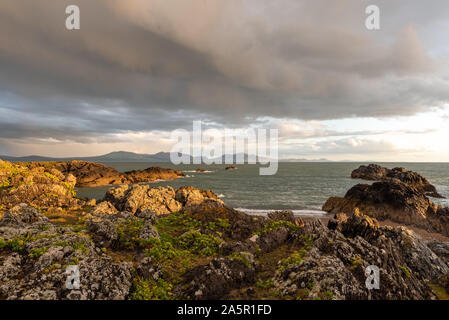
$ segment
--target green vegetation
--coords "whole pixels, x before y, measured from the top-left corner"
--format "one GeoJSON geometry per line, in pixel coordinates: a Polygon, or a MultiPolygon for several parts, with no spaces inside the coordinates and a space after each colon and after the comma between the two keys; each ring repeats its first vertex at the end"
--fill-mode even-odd
{"type": "Polygon", "coordinates": [[[241,253],[235,252],[233,253],[227,257],[228,259],[241,261],[246,267],[250,267],[250,261],[244,256],[241,253]]]}
{"type": "Polygon", "coordinates": [[[11,183],[11,178],[8,178],[4,180],[0,185],[0,191],[9,187],[11,183]]]}
{"type": "Polygon", "coordinates": [[[177,239],[175,240],[175,244],[181,248],[188,250],[192,253],[205,256],[210,256],[215,255],[218,251],[218,247],[223,241],[219,238],[215,236],[208,234],[204,234],[197,230],[193,230],[186,233],[182,235],[177,239]]]}
{"type": "Polygon", "coordinates": [[[255,234],[260,235],[264,233],[269,231],[276,230],[282,227],[285,227],[293,231],[298,230],[301,228],[292,223],[287,221],[280,220],[278,221],[270,221],[269,224],[264,227],[260,230],[254,233],[255,234]]]}
{"type": "Polygon", "coordinates": [[[78,250],[83,253],[87,253],[88,251],[88,249],[83,242],[79,241],[72,242],[70,241],[57,241],[53,243],[52,246],[58,246],[65,247],[70,246],[76,251],[78,250]]]}
{"type": "Polygon", "coordinates": [[[40,247],[42,248],[37,248],[33,249],[29,256],[33,258],[38,258],[48,251],[48,248],[46,247],[40,247]]]}
{"type": "Polygon", "coordinates": [[[51,272],[62,268],[62,265],[60,264],[53,264],[48,267],[42,270],[44,271],[41,272],[45,273],[49,273],[51,272]]]}
{"type": "Polygon", "coordinates": [[[136,278],[133,285],[134,289],[130,296],[130,300],[168,300],[173,299],[173,295],[172,291],[173,289],[173,285],[167,282],[162,279],[159,279],[156,281],[152,279],[150,280],[145,280],[140,278],[136,278]]]}
{"type": "Polygon", "coordinates": [[[72,257],[70,262],[69,265],[78,265],[79,263],[79,258],[77,257],[72,257]]]}
{"type": "Polygon", "coordinates": [[[69,191],[70,192],[72,197],[75,198],[76,198],[77,195],[75,190],[73,189],[75,188],[66,182],[63,182],[65,186],[69,191]]]}
{"type": "Polygon", "coordinates": [[[51,226],[44,225],[43,225],[39,227],[39,230],[42,231],[46,231],[51,228],[49,227],[51,226]]]}
{"type": "Polygon", "coordinates": [[[287,266],[296,264],[300,264],[304,259],[305,256],[310,249],[310,248],[312,244],[312,239],[307,237],[302,237],[303,245],[303,247],[299,250],[294,252],[286,258],[282,260],[281,260],[279,268],[280,271],[284,270],[287,266]]]}
{"type": "Polygon", "coordinates": [[[2,239],[0,237],[0,249],[8,249],[14,252],[20,252],[24,250],[25,245],[33,240],[32,234],[28,234],[21,237],[13,239],[8,240],[2,239]]]}
{"type": "Polygon", "coordinates": [[[350,258],[352,269],[356,270],[354,269],[357,269],[360,265],[361,267],[362,261],[360,256],[354,256],[356,257],[351,257],[351,260],[350,258]]]}
{"type": "Polygon", "coordinates": [[[139,238],[139,233],[144,224],[140,221],[129,221],[120,226],[119,235],[119,240],[126,247],[135,249],[138,248],[145,248],[145,252],[147,256],[152,258],[154,262],[160,264],[162,271],[162,278],[157,281],[137,278],[134,284],[134,291],[131,295],[132,299],[169,299],[173,296],[171,290],[175,285],[180,283],[182,275],[189,269],[197,265],[210,261],[211,257],[216,256],[219,252],[219,245],[224,241],[219,237],[225,229],[229,228],[229,222],[225,219],[218,218],[213,221],[205,222],[198,221],[187,214],[172,214],[158,219],[155,225],[161,239],[153,238],[146,240],[139,238]]]}
{"type": "Polygon", "coordinates": [[[121,247],[132,250],[142,246],[145,246],[146,242],[145,240],[139,237],[140,231],[144,226],[144,221],[136,218],[130,219],[125,221],[127,222],[122,223],[117,226],[118,238],[121,247]]]}
{"type": "Polygon", "coordinates": [[[330,291],[325,291],[325,292],[324,294],[327,300],[332,300],[333,296],[333,293],[330,291]]]}
{"type": "Polygon", "coordinates": [[[411,278],[411,274],[408,268],[404,266],[398,265],[398,266],[407,278],[411,278]]]}
{"type": "Polygon", "coordinates": [[[52,174],[48,172],[44,172],[44,175],[50,179],[51,180],[56,181],[60,181],[59,178],[52,174]]]}
{"type": "Polygon", "coordinates": [[[260,279],[257,281],[256,286],[259,289],[267,290],[272,288],[274,287],[273,278],[270,278],[266,280],[265,281],[260,279]]]}

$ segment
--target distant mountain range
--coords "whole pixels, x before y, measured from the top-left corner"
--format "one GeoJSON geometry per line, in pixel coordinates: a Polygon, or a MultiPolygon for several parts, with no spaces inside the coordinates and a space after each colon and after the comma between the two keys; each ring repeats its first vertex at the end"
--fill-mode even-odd
{"type": "MultiPolygon", "coordinates": [[[[118,151],[116,152],[112,152],[104,155],[87,157],[71,157],[57,158],[34,155],[21,157],[11,157],[13,156],[0,155],[0,159],[12,162],[24,162],[47,161],[64,161],[79,160],[97,162],[170,162],[170,152],[160,152],[153,154],[141,154],[130,152],[118,151]]],[[[312,160],[302,159],[280,159],[279,162],[331,162],[326,159],[316,159],[312,160]]],[[[243,156],[246,162],[248,158],[248,154],[244,154],[243,156]]],[[[193,163],[193,157],[189,156],[191,161],[189,162],[193,163]]],[[[224,163],[225,156],[223,154],[222,161],[224,163]]],[[[233,155],[234,163],[237,155],[233,155]]],[[[217,160],[218,158],[212,159],[217,160]]]]}

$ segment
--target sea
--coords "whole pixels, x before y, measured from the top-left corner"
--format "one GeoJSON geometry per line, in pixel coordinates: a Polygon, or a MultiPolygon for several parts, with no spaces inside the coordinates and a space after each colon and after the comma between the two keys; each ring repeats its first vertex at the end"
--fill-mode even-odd
{"type": "MultiPolygon", "coordinates": [[[[144,169],[154,166],[182,170],[187,176],[176,180],[166,181],[155,181],[148,184],[154,187],[165,186],[171,186],[175,188],[187,185],[202,189],[209,189],[216,193],[228,206],[245,212],[249,214],[264,215],[271,211],[280,210],[292,210],[296,216],[311,217],[319,217],[327,214],[320,209],[330,196],[343,196],[355,184],[373,182],[350,178],[351,171],[366,163],[346,162],[305,162],[295,163],[283,162],[279,163],[277,174],[270,176],[259,176],[259,165],[235,165],[238,170],[224,170],[228,165],[174,165],[170,163],[145,163],[127,162],[113,163],[109,162],[104,164],[121,172],[144,169]],[[196,172],[197,168],[205,169],[205,172],[196,172]]],[[[436,203],[445,206],[449,206],[449,163],[376,163],[388,168],[402,167],[419,173],[428,179],[446,199],[430,199],[436,203]]],[[[100,201],[111,186],[105,187],[77,188],[78,197],[95,198],[100,201]]]]}

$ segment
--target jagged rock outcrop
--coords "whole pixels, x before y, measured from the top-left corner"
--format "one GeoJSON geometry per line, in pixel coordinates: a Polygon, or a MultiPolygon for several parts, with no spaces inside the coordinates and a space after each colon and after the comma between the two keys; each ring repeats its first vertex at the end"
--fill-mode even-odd
{"type": "MultiPolygon", "coordinates": [[[[182,209],[171,214],[159,215],[151,210],[138,210],[134,213],[122,211],[112,214],[94,212],[66,225],[55,225],[37,210],[23,203],[7,211],[0,220],[0,299],[244,299],[248,298],[323,299],[437,299],[429,283],[446,287],[449,270],[446,257],[447,245],[438,242],[426,243],[413,232],[404,227],[380,227],[376,220],[357,211],[352,215],[338,214],[326,225],[318,219],[305,220],[294,217],[291,211],[272,212],[268,217],[252,216],[227,207],[222,203],[212,199],[187,205],[189,197],[183,193],[182,209]],[[365,268],[371,265],[378,265],[380,273],[380,289],[367,290],[365,268]],[[66,287],[67,275],[66,270],[71,265],[79,267],[81,288],[73,289],[66,287]]],[[[128,188],[110,194],[117,197],[126,196],[128,188]]],[[[176,191],[172,189],[172,198],[176,198],[176,191]]]]}
{"type": "Polygon", "coordinates": [[[413,187],[398,181],[384,181],[380,182],[376,182],[371,185],[360,184],[356,185],[349,190],[343,198],[337,197],[330,197],[323,206],[323,210],[330,213],[343,213],[350,214],[357,210],[371,217],[381,220],[390,220],[398,223],[415,226],[430,231],[441,233],[445,235],[449,235],[449,211],[444,208],[438,208],[424,194],[413,187]]]}
{"type": "Polygon", "coordinates": [[[415,172],[406,170],[405,168],[398,167],[391,169],[386,168],[375,164],[371,164],[367,166],[363,165],[351,172],[351,178],[355,178],[367,180],[380,181],[393,181],[398,180],[403,183],[412,187],[416,188],[419,192],[423,193],[428,196],[432,197],[443,198],[437,191],[436,189],[426,178],[415,172]]]}
{"type": "Polygon", "coordinates": [[[116,262],[95,246],[88,235],[76,232],[70,227],[57,227],[47,221],[49,220],[33,208],[26,205],[21,205],[10,210],[0,221],[0,286],[0,297],[7,299],[42,299],[46,300],[61,299],[123,299],[127,297],[132,283],[132,266],[126,262],[116,262]],[[80,288],[71,290],[65,285],[68,278],[67,269],[70,265],[78,265],[80,277],[80,288]]]}
{"type": "Polygon", "coordinates": [[[124,230],[131,226],[136,228],[135,232],[132,236],[142,240],[148,240],[152,238],[159,238],[159,234],[153,225],[155,221],[153,213],[146,212],[139,216],[143,218],[138,218],[127,212],[122,212],[117,214],[104,216],[95,216],[87,222],[88,229],[92,235],[92,239],[100,248],[109,248],[120,249],[124,247],[126,250],[126,240],[133,240],[124,238],[128,237],[124,234],[124,230]]]}
{"type": "Polygon", "coordinates": [[[294,295],[298,290],[303,291],[303,298],[314,299],[318,298],[345,299],[434,299],[435,296],[427,285],[427,281],[434,281],[449,271],[447,264],[428,248],[426,244],[413,232],[405,228],[379,227],[376,221],[359,213],[347,217],[341,215],[330,221],[328,229],[319,221],[307,221],[305,228],[299,230],[298,235],[314,238],[309,250],[299,262],[288,263],[276,273],[274,284],[284,294],[294,295]],[[365,270],[369,265],[375,265],[379,267],[380,275],[380,289],[367,290],[365,283],[366,279],[365,270]]]}
{"type": "Polygon", "coordinates": [[[142,170],[135,170],[123,173],[118,172],[117,170],[100,163],[84,161],[77,160],[73,161],[61,162],[41,162],[21,163],[20,165],[29,167],[30,168],[40,167],[40,166],[57,170],[66,176],[73,175],[76,179],[76,187],[93,187],[110,185],[131,184],[149,182],[159,180],[167,180],[176,179],[185,175],[181,171],[170,169],[166,169],[157,167],[153,167],[142,170]]]}
{"type": "Polygon", "coordinates": [[[104,201],[95,206],[95,207],[92,212],[92,214],[96,215],[103,214],[116,214],[119,212],[111,203],[107,201],[104,201]]]}
{"type": "Polygon", "coordinates": [[[425,228],[431,227],[430,226],[427,216],[430,210],[436,210],[433,204],[424,194],[409,186],[399,182],[377,182],[370,185],[360,184],[356,185],[349,190],[343,198],[333,197],[327,200],[323,206],[323,210],[332,213],[344,213],[351,214],[357,207],[362,213],[381,220],[389,219],[398,223],[413,224],[425,228]]]}
{"type": "Polygon", "coordinates": [[[199,266],[187,272],[184,277],[185,284],[185,290],[183,293],[186,297],[197,300],[206,300],[219,299],[233,289],[244,287],[254,282],[255,274],[255,269],[253,264],[249,263],[245,263],[239,260],[233,259],[220,258],[212,260],[209,264],[199,266]]]}
{"type": "Polygon", "coordinates": [[[125,185],[118,186],[120,187],[110,189],[105,195],[104,200],[110,202],[118,211],[128,211],[134,213],[150,210],[160,215],[168,214],[180,211],[182,208],[203,203],[205,201],[210,201],[220,204],[224,203],[210,190],[202,190],[191,187],[182,187],[175,190],[171,186],[154,188],[147,185],[135,185],[131,186],[125,185]]]}
{"type": "Polygon", "coordinates": [[[7,209],[11,208],[21,203],[26,203],[36,207],[45,209],[54,208],[78,209],[85,205],[85,202],[75,197],[74,185],[76,184],[76,178],[72,175],[66,176],[56,169],[44,167],[35,166],[31,168],[0,160],[0,208],[7,209]]]}

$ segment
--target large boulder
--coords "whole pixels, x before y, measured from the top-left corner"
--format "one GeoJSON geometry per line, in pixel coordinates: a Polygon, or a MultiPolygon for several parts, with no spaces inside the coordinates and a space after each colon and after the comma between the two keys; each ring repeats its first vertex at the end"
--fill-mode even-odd
{"type": "Polygon", "coordinates": [[[345,213],[350,214],[357,208],[366,215],[383,220],[389,219],[398,223],[413,224],[420,227],[429,228],[430,226],[427,216],[430,208],[435,209],[434,206],[427,197],[413,188],[405,184],[398,182],[377,182],[371,185],[360,184],[356,185],[349,190],[343,198],[333,197],[329,198],[323,206],[323,210],[332,213],[345,213]]]}
{"type": "Polygon", "coordinates": [[[122,185],[115,188],[111,188],[105,195],[104,200],[113,204],[118,211],[128,211],[132,213],[138,213],[147,210],[151,211],[159,215],[163,215],[177,212],[184,208],[191,206],[199,205],[204,202],[210,202],[222,205],[223,203],[214,193],[208,190],[202,190],[191,187],[182,187],[175,190],[171,186],[154,188],[148,185],[136,185],[132,186],[122,185]]]}
{"type": "Polygon", "coordinates": [[[367,166],[363,165],[356,169],[351,173],[351,178],[355,178],[367,180],[382,181],[392,181],[397,180],[403,183],[415,188],[426,195],[431,197],[444,198],[437,191],[436,189],[426,178],[415,172],[406,170],[406,169],[401,167],[397,167],[392,169],[385,168],[375,164],[371,164],[367,166]]]}
{"type": "Polygon", "coordinates": [[[370,185],[360,184],[356,185],[349,190],[343,198],[339,197],[330,197],[323,206],[323,210],[330,213],[343,213],[350,214],[357,210],[369,216],[382,220],[388,220],[407,225],[412,225],[429,231],[441,233],[445,235],[449,235],[449,212],[447,208],[437,208],[435,204],[430,201],[428,197],[414,187],[396,180],[397,181],[387,181],[377,182],[370,185]]]}

